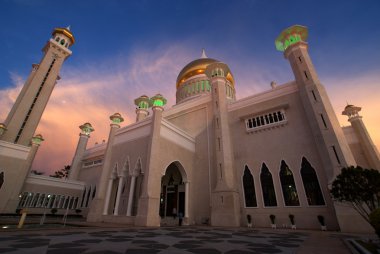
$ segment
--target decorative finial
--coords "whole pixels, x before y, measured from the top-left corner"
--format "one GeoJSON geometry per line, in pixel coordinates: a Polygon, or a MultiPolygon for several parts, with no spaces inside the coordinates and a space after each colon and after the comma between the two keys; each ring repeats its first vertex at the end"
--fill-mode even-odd
{"type": "Polygon", "coordinates": [[[120,113],[115,113],[111,116],[110,117],[111,122],[112,120],[112,124],[118,124],[124,121],[124,119],[121,115],[120,113]]]}
{"type": "Polygon", "coordinates": [[[151,98],[150,99],[150,106],[154,108],[155,107],[160,107],[162,108],[167,102],[166,98],[164,98],[161,94],[157,94],[151,98]]]}
{"type": "Polygon", "coordinates": [[[42,143],[43,140],[44,142],[43,136],[40,134],[35,135],[33,138],[32,136],[31,143],[38,146],[42,143]]]}
{"type": "Polygon", "coordinates": [[[208,58],[205,52],[205,50],[203,47],[201,56],[202,60],[204,58],[208,58]]]}
{"type": "Polygon", "coordinates": [[[91,124],[87,122],[80,126],[79,127],[81,130],[81,134],[83,134],[89,136],[92,131],[93,133],[94,129],[91,124]]]}
{"type": "Polygon", "coordinates": [[[71,26],[70,25],[65,28],[70,31],[71,31],[71,26]]]}

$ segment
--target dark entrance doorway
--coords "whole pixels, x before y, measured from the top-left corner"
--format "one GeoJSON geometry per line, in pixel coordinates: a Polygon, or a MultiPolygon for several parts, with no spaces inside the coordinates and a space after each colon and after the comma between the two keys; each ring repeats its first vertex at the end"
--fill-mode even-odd
{"type": "Polygon", "coordinates": [[[184,216],[185,208],[185,187],[181,173],[178,167],[175,163],[171,163],[168,167],[165,174],[162,178],[161,183],[160,208],[159,212],[161,217],[176,216],[180,213],[184,216]]]}

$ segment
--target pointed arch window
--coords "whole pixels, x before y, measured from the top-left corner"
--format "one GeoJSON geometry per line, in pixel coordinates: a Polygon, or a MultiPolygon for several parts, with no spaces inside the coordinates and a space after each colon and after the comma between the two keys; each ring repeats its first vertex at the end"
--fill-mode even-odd
{"type": "Polygon", "coordinates": [[[273,181],[272,175],[267,167],[265,163],[262,164],[262,165],[260,177],[264,201],[264,205],[267,206],[277,206],[276,196],[273,181]]]}
{"type": "Polygon", "coordinates": [[[256,195],[255,192],[254,179],[247,165],[245,168],[243,178],[243,185],[245,201],[245,207],[257,207],[256,195]]]}
{"type": "Polygon", "coordinates": [[[81,203],[81,207],[83,207],[85,198],[86,190],[86,186],[84,190],[85,191],[83,191],[81,203]]]}
{"type": "Polygon", "coordinates": [[[94,199],[96,194],[96,186],[95,186],[92,193],[92,199],[94,199]]]}
{"type": "Polygon", "coordinates": [[[86,200],[85,207],[88,207],[89,203],[89,201],[91,190],[91,185],[89,189],[89,191],[88,189],[86,200]]]}
{"type": "Polygon", "coordinates": [[[325,205],[325,203],[320,186],[317,175],[314,169],[305,157],[302,158],[301,169],[301,175],[306,195],[308,203],[311,206],[325,205]]]}
{"type": "Polygon", "coordinates": [[[296,187],[294,180],[293,174],[292,172],[286,163],[282,159],[281,163],[280,178],[285,204],[287,206],[298,206],[300,205],[296,187]]]}

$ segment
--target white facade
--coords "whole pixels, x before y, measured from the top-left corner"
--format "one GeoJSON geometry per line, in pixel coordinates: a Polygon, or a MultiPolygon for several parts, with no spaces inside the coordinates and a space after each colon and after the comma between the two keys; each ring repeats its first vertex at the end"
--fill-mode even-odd
{"type": "MultiPolygon", "coordinates": [[[[350,232],[367,232],[373,229],[350,208],[333,201],[329,193],[329,186],[343,167],[354,165],[377,168],[379,156],[357,112],[361,109],[350,105],[343,113],[349,116],[352,127],[341,128],[324,88],[319,79],[309,56],[305,35],[301,34],[299,38],[282,49],[294,72],[295,80],[281,85],[272,84],[272,88],[264,92],[236,100],[235,91],[238,87],[227,65],[205,56],[186,65],[177,77],[177,105],[164,110],[165,100],[160,94],[150,98],[144,95],[136,99],[136,122],[124,127],[119,126],[124,119],[118,114],[113,114],[108,142],[87,149],[88,123],[81,126],[82,132],[74,158],[70,178],[67,182],[29,176],[24,183],[19,208],[28,207],[32,211],[40,207],[65,209],[81,209],[89,221],[116,222],[144,226],[158,226],[166,221],[168,217],[183,214],[185,224],[210,224],[216,226],[246,226],[246,216],[251,215],[254,225],[260,227],[270,227],[270,215],[275,215],[277,226],[290,225],[289,214],[293,214],[298,228],[316,229],[320,227],[317,216],[322,215],[325,219],[328,229],[350,232]],[[33,196],[40,192],[39,185],[53,200],[33,201],[33,196]],[[59,196],[70,201],[56,201],[59,196]],[[60,193],[50,190],[59,187],[60,193]]],[[[299,32],[299,25],[285,30],[276,41],[285,43],[285,35],[299,32]]]]}

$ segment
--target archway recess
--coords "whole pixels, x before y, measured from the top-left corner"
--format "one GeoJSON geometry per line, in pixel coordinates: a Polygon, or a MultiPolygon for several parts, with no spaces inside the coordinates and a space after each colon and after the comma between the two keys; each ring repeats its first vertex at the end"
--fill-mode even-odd
{"type": "Polygon", "coordinates": [[[166,169],[161,181],[160,205],[159,214],[162,218],[168,217],[170,216],[175,217],[180,214],[184,217],[188,217],[188,195],[189,191],[187,177],[186,173],[182,165],[177,161],[170,163],[166,169]]]}

